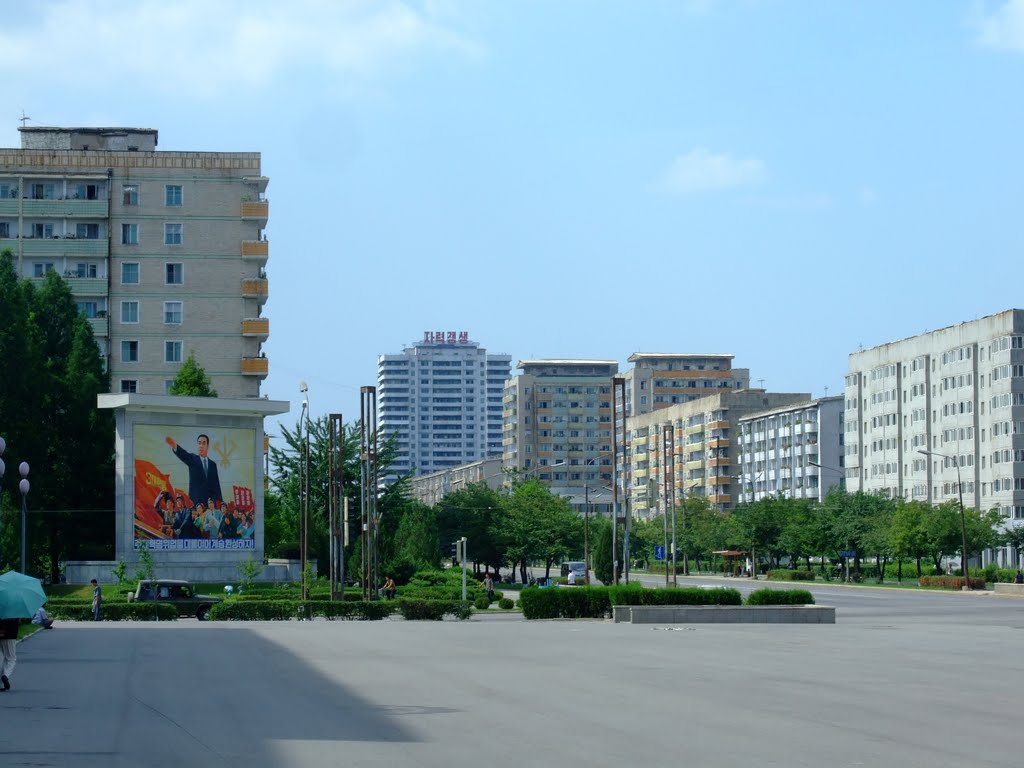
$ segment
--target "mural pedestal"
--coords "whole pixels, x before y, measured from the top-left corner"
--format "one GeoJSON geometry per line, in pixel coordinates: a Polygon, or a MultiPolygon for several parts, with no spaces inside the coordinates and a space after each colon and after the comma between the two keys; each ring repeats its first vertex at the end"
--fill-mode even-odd
{"type": "Polygon", "coordinates": [[[97,406],[114,410],[116,427],[116,560],[126,562],[130,575],[138,570],[140,549],[148,549],[159,577],[209,581],[237,581],[239,566],[250,558],[263,562],[264,417],[287,413],[290,403],[257,398],[239,399],[128,394],[99,394],[97,406]]]}

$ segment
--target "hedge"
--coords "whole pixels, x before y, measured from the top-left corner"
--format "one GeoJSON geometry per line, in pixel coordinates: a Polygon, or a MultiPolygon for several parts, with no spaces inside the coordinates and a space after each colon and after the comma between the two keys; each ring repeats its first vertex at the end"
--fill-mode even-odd
{"type": "Polygon", "coordinates": [[[429,600],[411,599],[403,597],[397,601],[398,610],[406,620],[426,620],[441,621],[444,616],[449,614],[460,620],[468,619],[472,614],[472,605],[469,601],[453,600],[429,600]]]}
{"type": "Polygon", "coordinates": [[[743,603],[740,593],[733,589],[672,588],[646,589],[636,586],[599,587],[577,587],[569,589],[528,587],[522,590],[519,601],[525,619],[564,618],[603,618],[611,614],[612,605],[739,605],[743,603]]]}
{"type": "MultiPolygon", "coordinates": [[[[102,607],[102,619],[109,621],[172,621],[178,619],[178,608],[174,605],[163,603],[151,603],[103,602],[102,607]]],[[[47,607],[50,618],[77,621],[91,621],[93,618],[91,601],[63,602],[55,604],[48,600],[47,607]]]]}
{"type": "MultiPolygon", "coordinates": [[[[919,580],[919,586],[924,587],[954,589],[962,589],[964,582],[963,576],[922,576],[919,580]]],[[[971,589],[984,590],[986,586],[986,579],[970,576],[970,585],[971,589]]]]}
{"type": "Polygon", "coordinates": [[[783,581],[815,581],[815,575],[812,571],[800,570],[779,569],[781,570],[772,570],[767,573],[768,580],[783,581]]]}
{"type": "Polygon", "coordinates": [[[799,589],[783,590],[764,588],[750,592],[745,603],[750,606],[773,605],[811,605],[815,604],[814,596],[808,591],[799,589]]]}
{"type": "Polygon", "coordinates": [[[384,619],[394,611],[394,603],[382,602],[312,600],[308,601],[284,600],[265,600],[230,600],[214,605],[208,615],[208,620],[235,621],[256,620],[273,621],[297,618],[306,619],[321,617],[329,619],[378,620],[384,619]]]}

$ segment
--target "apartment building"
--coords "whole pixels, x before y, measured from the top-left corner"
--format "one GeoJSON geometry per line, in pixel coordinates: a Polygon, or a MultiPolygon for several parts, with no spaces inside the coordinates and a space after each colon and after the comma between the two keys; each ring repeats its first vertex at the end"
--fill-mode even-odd
{"type": "Polygon", "coordinates": [[[421,340],[406,347],[401,353],[380,355],[378,359],[378,429],[381,437],[397,439],[397,454],[390,479],[406,473],[427,474],[502,454],[502,401],[504,384],[510,373],[511,359],[509,355],[491,355],[464,331],[425,331],[421,340]]]}
{"type": "Polygon", "coordinates": [[[752,413],[738,419],[734,479],[738,482],[734,495],[739,503],[749,503],[765,497],[780,496],[823,501],[830,488],[843,485],[843,396],[835,396],[805,401],[752,413]]]}
{"type": "Polygon", "coordinates": [[[0,149],[0,250],[10,249],[21,276],[40,281],[50,270],[65,276],[81,311],[88,317],[111,374],[111,388],[114,393],[165,394],[184,360],[193,352],[222,398],[256,397],[269,368],[260,348],[269,335],[269,320],[261,315],[269,292],[265,269],[268,257],[266,179],[261,173],[261,156],[255,152],[158,152],[155,129],[21,127],[21,148],[0,149]]]}
{"type": "MultiPolygon", "coordinates": [[[[845,459],[847,488],[936,503],[957,499],[962,488],[964,505],[980,510],[999,509],[1009,526],[1024,526],[1024,310],[1014,309],[850,354],[845,386],[845,459]]],[[[1009,552],[998,553],[1003,562],[1009,552]]]]}
{"type": "Polygon", "coordinates": [[[638,415],[690,401],[724,390],[748,389],[750,385],[749,369],[732,369],[733,354],[634,353],[627,359],[634,367],[623,374],[626,384],[626,400],[628,413],[638,415]]]}
{"type": "Polygon", "coordinates": [[[758,390],[722,390],[715,394],[626,418],[627,448],[619,481],[629,506],[628,514],[641,519],[662,513],[689,495],[706,497],[714,508],[724,511],[732,509],[739,499],[741,480],[737,449],[740,421],[752,414],[811,400],[808,393],[770,393],[758,390]]]}

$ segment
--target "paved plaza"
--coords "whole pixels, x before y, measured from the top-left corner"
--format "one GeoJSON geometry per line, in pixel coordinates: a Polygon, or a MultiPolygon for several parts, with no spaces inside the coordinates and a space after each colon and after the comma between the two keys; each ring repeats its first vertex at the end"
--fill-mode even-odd
{"type": "Polygon", "coordinates": [[[525,622],[508,614],[459,622],[411,622],[97,623],[63,623],[20,644],[13,691],[0,694],[0,751],[3,766],[484,766],[878,766],[1020,766],[1020,723],[1024,702],[1024,601],[954,595],[941,597],[942,612],[924,612],[924,620],[902,620],[889,595],[880,595],[878,612],[866,607],[839,608],[836,626],[631,626],[596,620],[525,622]]]}

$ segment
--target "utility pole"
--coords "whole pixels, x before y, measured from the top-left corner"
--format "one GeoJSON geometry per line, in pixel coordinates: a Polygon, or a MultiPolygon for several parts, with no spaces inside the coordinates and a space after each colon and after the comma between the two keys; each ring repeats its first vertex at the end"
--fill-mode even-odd
{"type": "Polygon", "coordinates": [[[329,487],[328,501],[329,509],[331,599],[344,599],[344,582],[345,578],[344,557],[345,538],[344,533],[347,521],[347,502],[344,491],[344,425],[341,413],[331,413],[329,417],[329,487]]]}
{"type": "Polygon", "coordinates": [[[376,599],[379,576],[377,562],[376,499],[377,493],[377,465],[376,432],[377,415],[376,388],[371,386],[365,386],[360,389],[361,400],[360,423],[361,440],[360,451],[361,479],[361,519],[362,591],[364,600],[376,599]]]}

